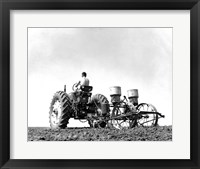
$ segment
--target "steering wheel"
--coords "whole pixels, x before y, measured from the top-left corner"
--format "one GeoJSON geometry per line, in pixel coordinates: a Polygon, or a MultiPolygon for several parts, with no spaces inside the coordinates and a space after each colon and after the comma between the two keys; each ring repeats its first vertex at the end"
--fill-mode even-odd
{"type": "Polygon", "coordinates": [[[74,85],[73,83],[72,90],[76,92],[78,89],[79,88],[75,86],[79,83],[77,81],[74,85]]]}

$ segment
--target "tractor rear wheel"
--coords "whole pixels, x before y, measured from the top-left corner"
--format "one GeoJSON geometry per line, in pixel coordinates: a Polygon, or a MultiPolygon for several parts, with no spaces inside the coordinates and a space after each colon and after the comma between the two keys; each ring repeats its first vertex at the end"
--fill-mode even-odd
{"type": "Polygon", "coordinates": [[[70,99],[68,95],[64,92],[63,91],[59,91],[55,93],[51,102],[50,107],[49,117],[50,127],[53,128],[66,128],[69,120],[70,118],[70,114],[72,113],[72,109],[70,99]]]}
{"type": "Polygon", "coordinates": [[[92,127],[96,127],[94,128],[98,127],[105,128],[107,124],[106,118],[109,114],[109,102],[105,96],[101,94],[97,94],[93,96],[91,100],[91,103],[94,104],[96,115],[98,118],[98,120],[94,119],[88,120],[88,122],[91,128],[92,127]],[[106,111],[106,112],[103,111],[107,110],[106,111]]]}

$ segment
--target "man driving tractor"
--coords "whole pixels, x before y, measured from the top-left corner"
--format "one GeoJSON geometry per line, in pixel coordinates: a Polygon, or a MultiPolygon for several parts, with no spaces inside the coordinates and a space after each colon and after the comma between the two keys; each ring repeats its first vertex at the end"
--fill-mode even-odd
{"type": "Polygon", "coordinates": [[[79,97],[81,93],[81,86],[89,86],[89,79],[85,76],[87,76],[87,73],[86,72],[82,72],[82,79],[74,85],[74,89],[73,87],[74,92],[71,94],[75,96],[73,96],[75,102],[80,102],[80,98],[79,97]]]}
{"type": "Polygon", "coordinates": [[[89,79],[85,76],[87,76],[86,72],[83,72],[82,75],[82,79],[77,83],[75,87],[77,87],[78,89],[78,85],[80,90],[81,85],[82,86],[89,86],[89,79]]]}
{"type": "MultiPolygon", "coordinates": [[[[72,94],[74,99],[73,99],[75,104],[76,102],[77,104],[81,102],[81,95],[83,94],[82,89],[83,88],[85,87],[83,86],[89,86],[89,79],[85,77],[87,76],[86,72],[82,72],[82,78],[78,83],[74,85],[75,88],[73,89],[75,89],[73,93],[72,94]]],[[[75,116],[76,114],[76,118],[78,118],[78,115],[76,111],[75,116]]]]}

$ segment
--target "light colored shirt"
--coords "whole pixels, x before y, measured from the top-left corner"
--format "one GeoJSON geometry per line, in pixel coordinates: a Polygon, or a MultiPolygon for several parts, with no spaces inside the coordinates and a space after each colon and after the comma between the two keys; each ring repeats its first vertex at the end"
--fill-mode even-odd
{"type": "Polygon", "coordinates": [[[82,77],[80,85],[89,86],[89,79],[85,77],[82,77]]]}

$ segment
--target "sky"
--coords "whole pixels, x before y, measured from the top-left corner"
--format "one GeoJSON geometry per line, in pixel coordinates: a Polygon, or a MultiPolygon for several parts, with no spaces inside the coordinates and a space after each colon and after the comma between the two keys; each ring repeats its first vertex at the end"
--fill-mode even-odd
{"type": "MultiPolygon", "coordinates": [[[[158,111],[167,117],[158,121],[159,125],[172,125],[172,71],[172,28],[28,28],[28,127],[49,127],[49,109],[54,93],[60,90],[64,90],[64,84],[68,93],[72,92],[72,85],[81,79],[81,73],[85,71],[90,81],[90,85],[93,86],[93,95],[99,93],[105,95],[110,102],[109,87],[116,86],[120,86],[122,90],[122,96],[127,96],[127,90],[132,89],[138,89],[139,93],[139,103],[149,103],[154,105],[158,111]]],[[[88,126],[87,123],[82,123],[76,120],[70,119],[68,126],[88,126]]]]}

